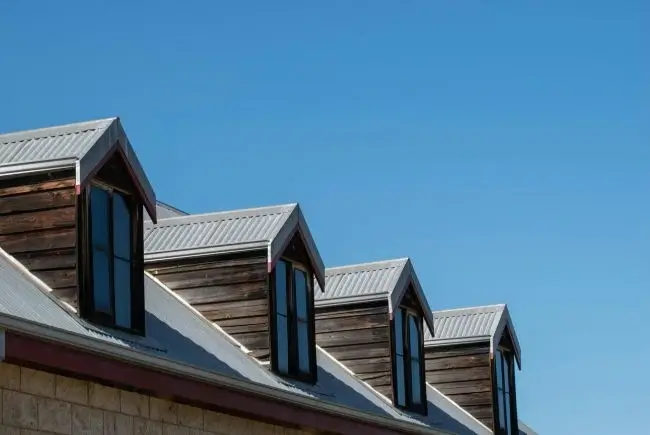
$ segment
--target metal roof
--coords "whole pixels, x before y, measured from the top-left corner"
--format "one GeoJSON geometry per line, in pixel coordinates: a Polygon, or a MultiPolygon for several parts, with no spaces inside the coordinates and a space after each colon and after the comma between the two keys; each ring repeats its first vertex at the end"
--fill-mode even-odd
{"type": "Polygon", "coordinates": [[[424,319],[431,333],[434,331],[433,317],[426,297],[418,279],[410,258],[397,259],[337,267],[325,269],[325,286],[323,292],[315,292],[315,305],[319,307],[366,302],[388,299],[389,305],[389,311],[392,315],[393,307],[397,306],[411,283],[424,312],[424,319]]]}
{"type": "Polygon", "coordinates": [[[75,168],[77,186],[83,185],[117,143],[133,173],[144,200],[146,209],[155,219],[155,193],[124,131],[119,118],[103,119],[11,133],[0,134],[0,176],[12,176],[22,174],[69,168],[75,168]]]}
{"type": "Polygon", "coordinates": [[[506,327],[512,338],[516,360],[521,367],[521,351],[514,327],[507,306],[503,304],[484,306],[434,311],[433,316],[435,331],[435,336],[425,331],[425,346],[436,346],[460,344],[487,341],[491,342],[491,350],[494,351],[506,327]]]}
{"type": "MultiPolygon", "coordinates": [[[[185,216],[189,214],[161,201],[157,201],[156,204],[157,218],[162,219],[180,216],[185,216]]],[[[145,221],[150,221],[152,220],[149,215],[145,211],[145,221]]]]}
{"type": "Polygon", "coordinates": [[[305,243],[306,248],[314,267],[316,278],[320,284],[324,283],[324,265],[301,210],[298,204],[283,205],[221,212],[180,216],[162,219],[156,224],[146,221],[144,242],[145,250],[145,261],[150,261],[186,257],[229,253],[264,249],[268,250],[269,273],[276,260],[280,257],[296,231],[300,233],[305,243]]]}
{"type": "Polygon", "coordinates": [[[311,397],[344,406],[371,414],[388,417],[418,426],[460,435],[481,434],[467,431],[467,427],[458,421],[445,405],[437,406],[437,397],[429,403],[429,416],[425,417],[404,412],[396,408],[384,397],[356,377],[340,363],[317,346],[318,382],[313,385],[277,376],[258,361],[246,353],[244,348],[217,326],[210,322],[172,291],[150,275],[145,273],[146,337],[139,337],[111,329],[92,325],[76,315],[71,307],[65,305],[54,297],[47,286],[35,277],[23,266],[0,248],[0,327],[4,317],[23,319],[65,332],[80,335],[103,342],[110,346],[125,347],[207,371],[238,379],[245,380],[298,395],[311,397]]]}
{"type": "Polygon", "coordinates": [[[531,428],[522,421],[518,419],[519,433],[521,435],[538,435],[538,433],[531,428]]]}

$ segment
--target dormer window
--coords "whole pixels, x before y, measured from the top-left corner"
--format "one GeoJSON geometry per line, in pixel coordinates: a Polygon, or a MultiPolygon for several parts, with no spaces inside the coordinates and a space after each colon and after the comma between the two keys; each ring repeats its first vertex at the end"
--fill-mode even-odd
{"type": "Polygon", "coordinates": [[[508,349],[501,347],[495,352],[495,391],[497,398],[496,402],[497,408],[495,415],[495,434],[502,435],[511,435],[516,433],[514,429],[513,420],[514,414],[513,410],[514,394],[514,376],[513,353],[508,349]]]}
{"type": "Polygon", "coordinates": [[[315,350],[313,326],[313,295],[311,275],[306,268],[297,263],[282,259],[277,262],[274,271],[273,301],[272,308],[272,366],[276,372],[283,375],[309,381],[315,378],[315,350]]]}
{"type": "Polygon", "coordinates": [[[81,201],[85,203],[85,210],[80,254],[81,258],[83,284],[80,288],[80,297],[82,301],[82,314],[91,321],[103,325],[142,334],[144,327],[144,303],[142,269],[143,265],[142,242],[142,206],[129,192],[98,182],[93,182],[85,191],[81,201]]]}
{"type": "Polygon", "coordinates": [[[395,405],[402,408],[422,413],[426,412],[426,400],[423,359],[423,333],[422,329],[423,319],[414,311],[404,308],[400,308],[395,311],[393,332],[394,342],[394,391],[395,405]]]}

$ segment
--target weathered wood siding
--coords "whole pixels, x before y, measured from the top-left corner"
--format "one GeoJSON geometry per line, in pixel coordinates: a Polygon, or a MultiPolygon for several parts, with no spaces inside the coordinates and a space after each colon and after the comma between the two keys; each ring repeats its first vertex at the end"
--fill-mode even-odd
{"type": "Polygon", "coordinates": [[[54,173],[26,176],[0,180],[0,247],[15,257],[38,277],[51,287],[56,296],[76,307],[77,299],[76,214],[75,176],[73,171],[62,171],[54,173]]]}
{"type": "Polygon", "coordinates": [[[145,268],[200,312],[209,320],[216,323],[253,352],[254,356],[263,360],[269,360],[269,309],[267,259],[267,251],[259,251],[254,253],[197,259],[178,260],[146,264],[145,268]]]}
{"type": "Polygon", "coordinates": [[[390,325],[387,300],[370,304],[362,304],[333,307],[316,307],[316,343],[322,347],[362,379],[388,397],[392,397],[391,365],[390,325]]]}
{"type": "Polygon", "coordinates": [[[448,397],[489,427],[493,426],[493,403],[489,343],[458,346],[432,347],[425,348],[425,360],[426,380],[448,397]]]}

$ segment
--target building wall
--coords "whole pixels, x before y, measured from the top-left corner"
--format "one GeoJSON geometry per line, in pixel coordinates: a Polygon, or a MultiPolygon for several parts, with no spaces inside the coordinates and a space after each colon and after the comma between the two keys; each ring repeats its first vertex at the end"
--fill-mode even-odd
{"type": "Polygon", "coordinates": [[[426,380],[441,392],[490,428],[493,426],[493,404],[489,342],[484,344],[475,344],[440,347],[425,347],[425,362],[426,380]]]}
{"type": "Polygon", "coordinates": [[[316,307],[316,343],[323,348],[358,376],[387,397],[392,397],[390,326],[387,301],[352,305],[325,307],[316,307]]]}
{"type": "Polygon", "coordinates": [[[63,171],[51,174],[31,175],[9,179],[0,180],[0,246],[9,253],[13,255],[37,276],[52,288],[55,295],[76,307],[77,302],[76,245],[76,201],[74,172],[63,171]]]}
{"type": "Polygon", "coordinates": [[[299,435],[307,432],[244,419],[122,390],[115,389],[91,382],[82,381],[0,362],[0,435],[215,435],[220,434],[299,435]]]}

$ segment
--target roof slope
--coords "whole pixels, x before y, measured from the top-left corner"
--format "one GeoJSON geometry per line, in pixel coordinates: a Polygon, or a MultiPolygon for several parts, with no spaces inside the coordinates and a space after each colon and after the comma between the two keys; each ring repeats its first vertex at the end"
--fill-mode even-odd
{"type": "Polygon", "coordinates": [[[518,419],[519,433],[521,435],[538,435],[538,433],[531,428],[522,421],[518,419]]]}
{"type": "Polygon", "coordinates": [[[4,317],[19,318],[54,329],[100,341],[110,346],[125,347],[163,359],[167,359],[203,370],[285,391],[294,394],[326,401],[370,414],[394,419],[420,427],[429,427],[453,433],[454,423],[446,418],[444,411],[434,408],[434,414],[444,416],[432,426],[417,417],[398,410],[321,349],[317,347],[318,381],[314,386],[278,377],[253,358],[233,339],[217,326],[207,320],[188,304],[153,277],[145,273],[146,337],[139,337],[111,329],[95,326],[78,317],[71,308],[66,306],[49,293],[48,287],[0,248],[0,326],[4,317]]]}
{"type": "Polygon", "coordinates": [[[492,435],[492,431],[468,412],[427,382],[426,386],[427,390],[428,412],[425,420],[434,427],[440,427],[459,435],[492,435]]]}
{"type": "Polygon", "coordinates": [[[156,217],[155,202],[155,193],[124,131],[119,118],[103,119],[4,134],[0,134],[0,176],[10,176],[24,173],[71,168],[76,170],[77,186],[83,185],[109,153],[113,151],[116,143],[131,171],[143,197],[146,209],[152,217],[156,217]]]}
{"type": "Polygon", "coordinates": [[[433,317],[435,329],[435,336],[425,331],[425,346],[437,346],[489,341],[493,352],[497,344],[506,326],[512,338],[515,354],[519,365],[521,366],[521,351],[514,327],[507,306],[503,304],[493,305],[436,311],[433,312],[433,317]]]}
{"type": "Polygon", "coordinates": [[[315,292],[315,300],[316,306],[328,306],[382,300],[388,297],[389,311],[392,315],[393,308],[397,305],[411,283],[423,309],[425,321],[429,329],[430,334],[434,329],[434,322],[428,302],[409,258],[397,259],[330,268],[325,269],[326,284],[323,292],[315,292]]]}
{"type": "Polygon", "coordinates": [[[321,285],[325,280],[324,265],[301,210],[298,204],[283,205],[194,215],[178,216],[161,220],[156,224],[145,222],[145,260],[160,260],[183,257],[238,252],[261,249],[268,249],[269,272],[297,230],[300,232],[315,269],[316,278],[321,285]]]}
{"type": "MultiPolygon", "coordinates": [[[[163,219],[168,218],[188,215],[189,214],[161,201],[157,201],[156,203],[157,219],[163,219]]],[[[151,217],[145,212],[145,221],[152,221],[151,217]]]]}

